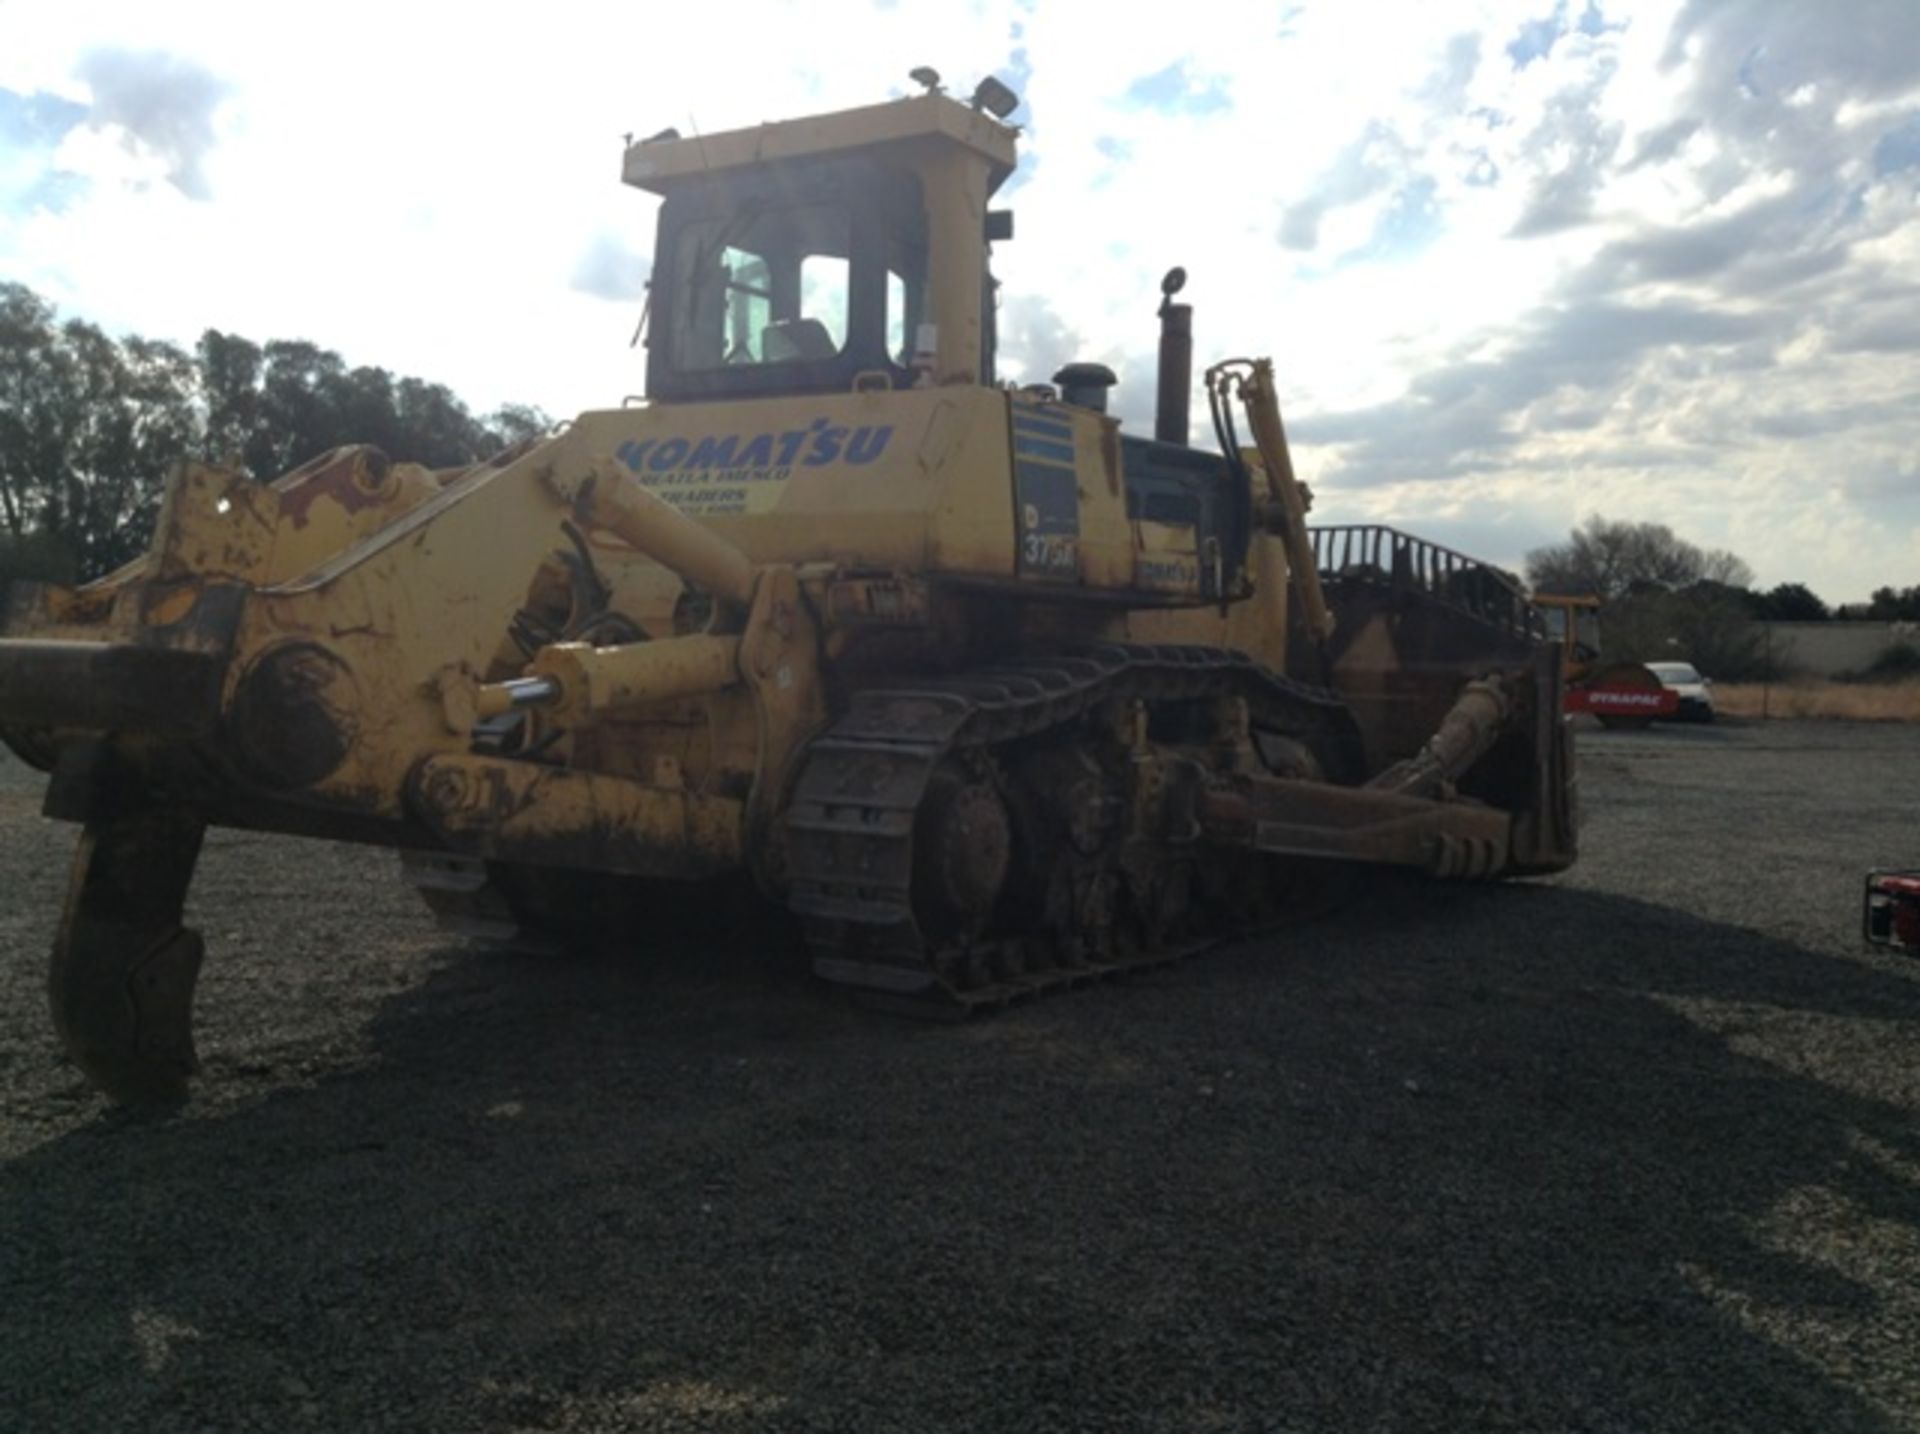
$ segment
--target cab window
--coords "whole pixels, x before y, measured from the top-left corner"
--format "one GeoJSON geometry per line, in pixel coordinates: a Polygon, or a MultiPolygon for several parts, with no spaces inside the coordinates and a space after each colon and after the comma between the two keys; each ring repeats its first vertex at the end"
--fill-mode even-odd
{"type": "Polygon", "coordinates": [[[846,391],[863,377],[883,373],[895,388],[914,382],[911,347],[930,306],[926,214],[917,177],[865,159],[835,157],[691,179],[667,195],[659,219],[647,385],[649,395],[670,399],[846,391]]]}
{"type": "Polygon", "coordinates": [[[760,212],[746,211],[689,225],[679,241],[680,271],[676,277],[683,322],[676,327],[675,362],[682,370],[705,370],[832,359],[842,352],[848,334],[850,217],[838,207],[819,205],[760,212]]]}
{"type": "Polygon", "coordinates": [[[886,292],[886,352],[891,363],[904,369],[910,365],[917,327],[925,319],[927,259],[924,250],[909,244],[897,242],[889,246],[886,292]]]}

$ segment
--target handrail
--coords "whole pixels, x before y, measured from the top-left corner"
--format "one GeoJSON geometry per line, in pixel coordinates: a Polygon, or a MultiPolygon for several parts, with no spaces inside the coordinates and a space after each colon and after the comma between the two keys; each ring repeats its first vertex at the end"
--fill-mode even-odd
{"type": "Polygon", "coordinates": [[[1415,592],[1515,635],[1537,640],[1546,638],[1545,621],[1516,582],[1493,566],[1437,543],[1382,525],[1311,525],[1307,531],[1321,579],[1326,583],[1357,582],[1384,589],[1415,592]]]}

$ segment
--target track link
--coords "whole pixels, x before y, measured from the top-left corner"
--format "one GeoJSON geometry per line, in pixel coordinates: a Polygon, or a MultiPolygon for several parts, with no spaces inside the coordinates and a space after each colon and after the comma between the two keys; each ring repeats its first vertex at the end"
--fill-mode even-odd
{"type": "MultiPolygon", "coordinates": [[[[1112,925],[1055,920],[1050,930],[981,938],[943,938],[927,928],[915,906],[914,824],[935,773],[943,762],[1049,734],[1064,738],[1108,702],[1140,701],[1156,706],[1241,697],[1256,722],[1350,759],[1358,739],[1348,709],[1331,693],[1291,681],[1239,653],[1215,648],[1116,644],[973,671],[903,687],[859,692],[843,717],[812,743],[787,817],[790,906],[800,919],[816,974],[887,1005],[951,1017],[1182,958],[1258,922],[1255,915],[1203,932],[1143,941],[1120,939],[1112,925]]],[[[1172,860],[1173,850],[1156,848],[1155,857],[1172,860]]]]}

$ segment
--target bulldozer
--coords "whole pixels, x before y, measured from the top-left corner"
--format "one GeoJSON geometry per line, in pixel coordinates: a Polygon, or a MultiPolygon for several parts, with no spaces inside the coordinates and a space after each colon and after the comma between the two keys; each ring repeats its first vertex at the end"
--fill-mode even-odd
{"type": "Polygon", "coordinates": [[[819,980],[908,1011],[956,1016],[1178,957],[1265,924],[1371,867],[1474,880],[1556,872],[1575,859],[1574,783],[1558,650],[1513,584],[1464,555],[1383,526],[1309,527],[1268,360],[1226,360],[1204,374],[1217,449],[1191,440],[1192,314],[1176,270],[1162,287],[1154,435],[1131,433],[1106,407],[1116,375],[1098,363],[1068,363],[1045,385],[998,380],[992,254],[1013,225],[990,201],[1017,164],[1005,88],[987,80],[969,102],[939,91],[692,139],[668,132],[624,147],[623,180],[660,197],[648,306],[645,399],[596,410],[471,467],[429,471],[361,445],[333,450],[272,481],[198,461],[170,475],[147,554],[79,587],[17,583],[0,596],[0,736],[48,776],[44,811],[82,826],[49,970],[52,1023],[71,1060],[114,1101],[178,1102],[196,1068],[191,1002],[204,947],[183,906],[208,824],[384,845],[449,929],[503,942],[603,941],[645,946],[649,911],[696,898],[707,878],[747,880],[786,913],[819,980]]]}

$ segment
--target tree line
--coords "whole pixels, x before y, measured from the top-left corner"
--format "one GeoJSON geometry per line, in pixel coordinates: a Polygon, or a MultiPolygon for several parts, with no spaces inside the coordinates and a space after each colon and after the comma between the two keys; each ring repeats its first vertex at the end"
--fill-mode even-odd
{"type": "MultiPolygon", "coordinates": [[[[208,328],[191,349],[134,335],[117,339],[80,318],[59,319],[53,307],[22,284],[0,282],[0,580],[15,576],[71,581],[98,576],[144,551],[166,475],[183,458],[222,463],[266,481],[333,447],[356,442],[374,443],[394,459],[441,467],[465,465],[551,427],[539,409],[512,404],[477,417],[445,386],[371,366],[348,366],[338,354],[303,340],[255,341],[208,328]]],[[[1868,604],[1834,611],[1800,582],[1756,591],[1749,566],[1729,551],[1701,549],[1660,524],[1612,521],[1595,515],[1560,543],[1527,554],[1526,581],[1537,592],[1597,595],[1607,604],[1608,655],[1640,660],[1681,654],[1723,677],[1759,675],[1763,646],[1755,621],[1861,618],[1920,621],[1920,586],[1877,589],[1868,604]]]]}
{"type": "Polygon", "coordinates": [[[254,341],[208,328],[192,349],[136,336],[116,338],[82,319],[60,319],[53,306],[21,284],[0,282],[0,580],[13,576],[71,581],[99,576],[144,551],[167,473],[188,457],[237,467],[264,482],[330,448],[355,441],[376,444],[395,459],[444,468],[472,462],[551,426],[539,409],[510,404],[478,417],[444,385],[370,366],[349,367],[338,354],[303,340],[254,341]]]}
{"type": "Polygon", "coordinates": [[[1753,587],[1751,568],[1733,552],[1700,548],[1660,524],[1611,520],[1595,515],[1573,531],[1566,542],[1535,549],[1526,556],[1526,580],[1535,593],[1599,596],[1603,604],[1603,645],[1607,658],[1640,662],[1682,657],[1714,676],[1736,679],[1772,676],[1765,634],[1755,624],[1770,621],[1820,621],[1851,618],[1885,621],[1920,620],[1920,587],[1876,589],[1868,603],[1832,608],[1802,583],[1783,583],[1762,591],[1753,587]]]}

